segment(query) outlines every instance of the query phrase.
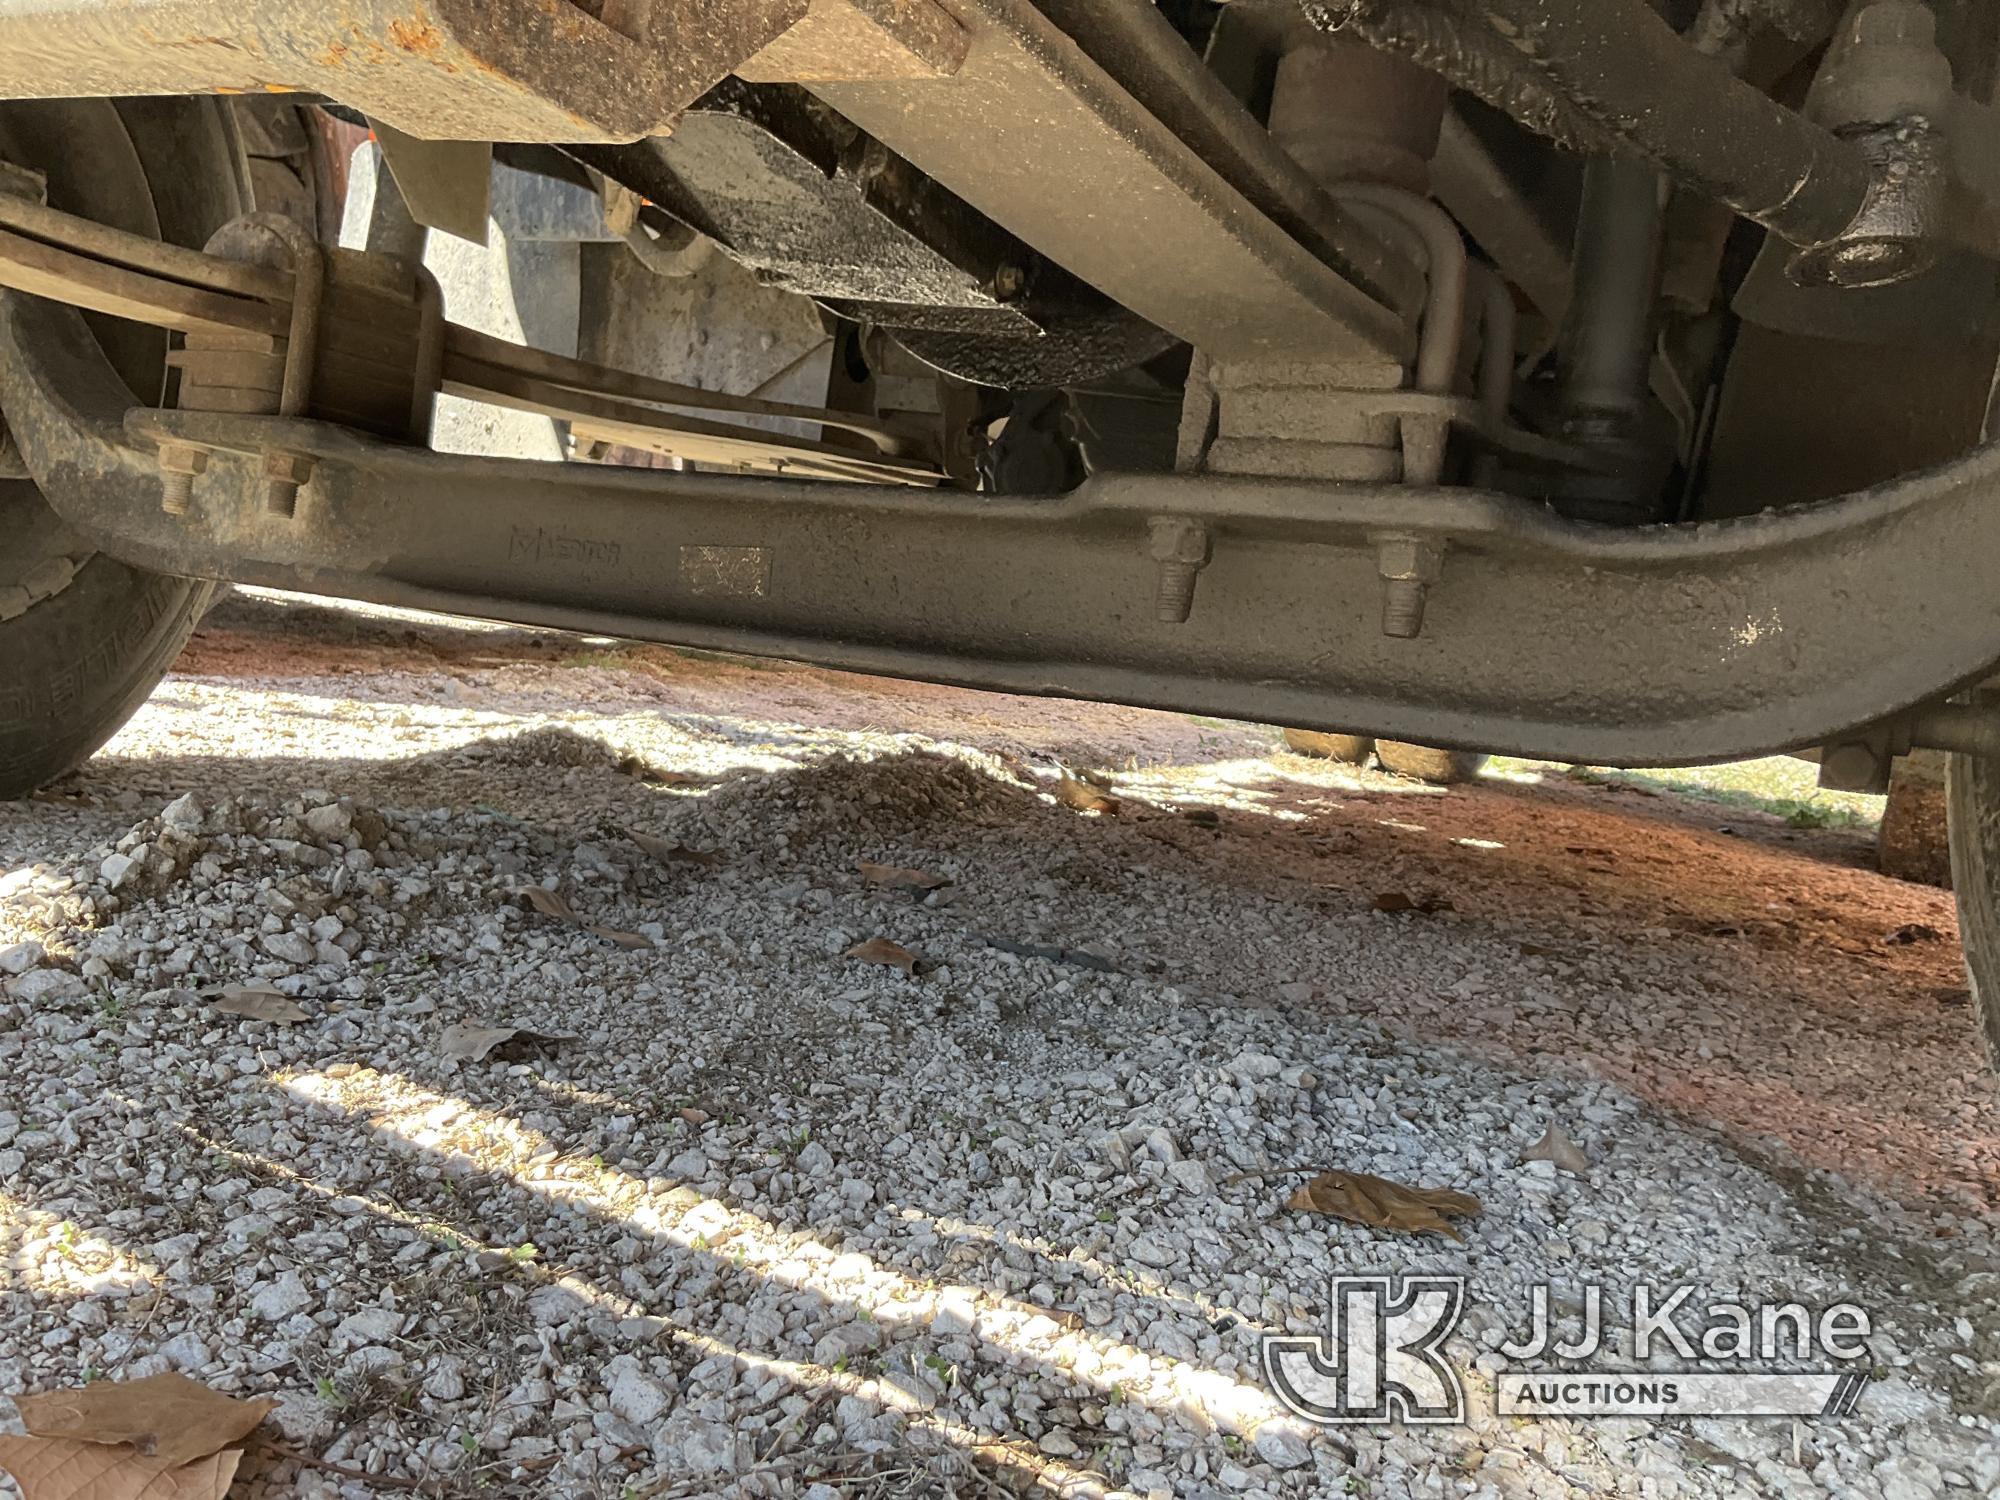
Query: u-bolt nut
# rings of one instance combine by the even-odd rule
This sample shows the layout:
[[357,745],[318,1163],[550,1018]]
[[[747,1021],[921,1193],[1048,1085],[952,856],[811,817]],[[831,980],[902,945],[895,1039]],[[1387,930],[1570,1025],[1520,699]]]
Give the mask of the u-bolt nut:
[[268,514],[287,519],[295,516],[299,490],[310,481],[316,461],[310,456],[277,449],[265,454],[264,469],[266,478],[265,509]]
[[209,456],[206,450],[196,445],[178,442],[165,442],[160,445],[157,456],[157,465],[162,476],[161,508],[168,515],[184,515],[191,504],[194,480],[208,468]]

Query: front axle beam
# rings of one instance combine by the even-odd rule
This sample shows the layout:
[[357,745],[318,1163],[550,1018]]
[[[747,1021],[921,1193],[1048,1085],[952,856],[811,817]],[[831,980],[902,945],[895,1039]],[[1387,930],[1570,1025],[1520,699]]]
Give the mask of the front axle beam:
[[[1617,528],[1564,521],[1539,504],[1471,491],[1153,475],[1098,475],[1070,494],[1042,499],[450,456],[302,420],[138,408],[68,307],[0,293],[0,398],[27,466],[65,521],[104,551],[147,568],[548,626],[814,661],[831,666],[1023,693],[1066,695],[1600,764],[1700,763],[1822,743],[1983,678],[2000,658],[2000,610],[1990,590],[1990,560],[2000,549],[2000,448],[1829,503],[1702,525]],[[1421,635],[1405,640],[1382,631],[1386,559],[1416,547],[1437,558]],[[1159,521],[1198,525],[1208,545],[1184,622],[1159,618]],[[203,445],[212,456],[184,514],[163,513],[155,454],[164,441]],[[264,510],[262,454],[306,454],[313,472],[289,520]]]

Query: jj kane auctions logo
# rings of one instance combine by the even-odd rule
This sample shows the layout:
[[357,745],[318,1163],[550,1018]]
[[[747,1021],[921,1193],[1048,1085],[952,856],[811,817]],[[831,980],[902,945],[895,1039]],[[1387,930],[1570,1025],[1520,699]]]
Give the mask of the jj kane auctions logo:
[[[1844,1415],[1853,1411],[1866,1379],[1858,1370],[1772,1368],[1779,1364],[1866,1360],[1870,1317],[1858,1306],[1842,1302],[1814,1312],[1801,1304],[1695,1303],[1693,1288],[1633,1288],[1621,1327],[1608,1325],[1602,1288],[1584,1286],[1569,1336],[1551,1318],[1552,1290],[1543,1284],[1531,1290],[1528,1335],[1497,1347],[1509,1366],[1495,1378],[1495,1410],[1502,1416]],[[1467,1308],[1466,1284],[1462,1277],[1380,1275],[1333,1278],[1325,1335],[1266,1337],[1261,1348],[1266,1378],[1283,1404],[1316,1423],[1456,1423],[1466,1420],[1466,1395],[1460,1375],[1442,1350]],[[1632,1363],[1702,1361],[1708,1367],[1664,1370],[1592,1368],[1590,1362],[1612,1341],[1630,1349]]]

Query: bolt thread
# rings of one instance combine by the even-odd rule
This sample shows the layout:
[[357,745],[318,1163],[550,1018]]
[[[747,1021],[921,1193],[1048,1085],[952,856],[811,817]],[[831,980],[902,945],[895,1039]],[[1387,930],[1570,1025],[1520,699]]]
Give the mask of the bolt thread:
[[187,511],[191,503],[195,475],[182,472],[169,471],[162,474],[161,505],[163,512],[172,515],[181,515]]
[[1198,569],[1192,564],[1164,560],[1158,564],[1156,584],[1156,618],[1163,623],[1184,623],[1190,616]]
[[1395,638],[1416,638],[1421,632],[1425,610],[1427,589],[1423,582],[1413,579],[1398,578],[1384,580],[1381,621],[1383,634]]

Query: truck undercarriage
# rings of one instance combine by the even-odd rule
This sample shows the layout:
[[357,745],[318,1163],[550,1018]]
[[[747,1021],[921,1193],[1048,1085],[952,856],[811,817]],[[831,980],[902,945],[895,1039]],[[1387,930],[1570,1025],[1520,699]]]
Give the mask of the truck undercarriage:
[[[1035,693],[1065,694],[1601,764],[1674,764],[1815,747],[1829,784],[1876,791],[1911,747],[1955,751],[1961,902],[1990,903],[2000,723],[1977,693],[2000,659],[1989,572],[2000,538],[2000,456],[1982,444],[1996,351],[1994,259],[2000,255],[2000,15],[1973,0],[1241,0],[1229,5],[1101,0],[365,0],[332,16],[282,0],[162,0],[146,6],[1,4],[0,185],[0,387],[14,476],[32,480],[77,560],[101,554],[146,577],[229,580]],[[499,169],[533,181],[654,274],[678,279],[719,255],[769,290],[806,299],[849,354],[816,403],[703,387],[513,344],[452,324],[419,260],[425,228],[483,237]],[[374,134],[400,200],[359,250],[240,199],[220,212],[240,92]],[[439,393],[560,419],[577,461],[556,465],[434,451],[426,442]],[[125,159],[162,211],[113,214],[84,147]],[[53,725],[62,695],[40,679],[0,685],[12,721]],[[0,757],[0,791],[64,768],[26,753]],[[116,723],[58,739],[67,764]],[[49,597],[47,557],[11,616]],[[179,603],[128,629],[150,640]]]

